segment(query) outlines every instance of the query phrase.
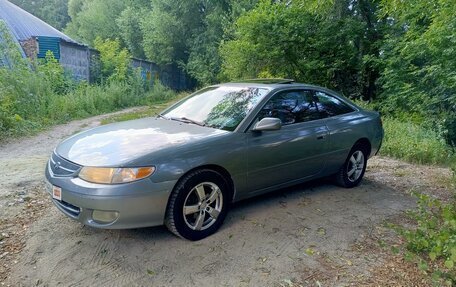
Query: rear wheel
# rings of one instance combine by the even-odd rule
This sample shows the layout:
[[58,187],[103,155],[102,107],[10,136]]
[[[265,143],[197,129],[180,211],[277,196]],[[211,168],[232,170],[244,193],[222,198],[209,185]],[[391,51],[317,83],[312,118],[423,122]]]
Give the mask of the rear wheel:
[[187,175],[180,181],[173,191],[170,198],[165,219],[165,223],[169,230],[177,236],[191,240],[200,240],[216,232],[223,222],[229,207],[230,200],[229,193],[229,187],[223,176],[216,172],[211,170],[198,170]]
[[357,186],[361,181],[364,175],[366,169],[368,156],[367,152],[367,148],[360,144],[356,144],[352,149],[349,154],[344,164],[336,175],[336,180],[337,184],[343,187],[349,188]]

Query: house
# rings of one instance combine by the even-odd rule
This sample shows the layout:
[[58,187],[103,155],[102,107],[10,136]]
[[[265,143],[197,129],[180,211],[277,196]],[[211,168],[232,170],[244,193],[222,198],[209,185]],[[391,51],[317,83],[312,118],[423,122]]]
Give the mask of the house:
[[65,69],[77,80],[90,80],[90,59],[93,53],[89,47],[77,42],[45,22],[6,0],[0,0],[0,20],[4,21],[14,37],[18,41],[27,57],[32,58],[44,58],[47,51],[52,51],[55,57]]
[[47,51],[52,51],[56,59],[60,62],[64,69],[70,72],[76,80],[90,80],[90,59],[94,52],[87,46],[77,42],[40,19],[31,14],[10,2],[6,0],[0,0],[0,20],[4,21],[14,37],[19,43],[22,48],[25,55],[30,58],[44,58]]
[[[84,80],[90,82],[94,82],[99,75],[100,66],[99,57],[99,52],[86,45],[79,43],[50,25],[7,0],[0,0],[0,22],[4,22],[9,30],[15,41],[20,45],[23,56],[33,59],[40,58],[45,58],[48,51],[52,51],[54,56],[64,68],[68,72],[72,75],[74,79],[79,81]],[[152,85],[155,80],[159,80],[165,85],[175,90],[186,90],[194,87],[194,81],[190,80],[184,71],[176,66],[169,66],[161,67],[147,60],[131,58],[131,67],[141,69],[141,73],[145,81]],[[9,61],[5,55],[2,55],[0,50],[0,66],[5,65],[10,66]],[[2,40],[2,35],[0,30],[0,43]]]

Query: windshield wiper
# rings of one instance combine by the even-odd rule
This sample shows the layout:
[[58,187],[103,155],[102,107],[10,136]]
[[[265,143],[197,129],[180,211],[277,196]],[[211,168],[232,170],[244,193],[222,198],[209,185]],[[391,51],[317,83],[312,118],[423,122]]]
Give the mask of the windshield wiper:
[[190,123],[194,124],[205,127],[206,125],[205,123],[193,120],[186,117],[170,117],[169,119],[182,122],[186,123]]
[[160,118],[167,119],[168,121],[169,118],[161,114],[158,114],[157,117]]
[[194,120],[184,117],[181,117],[181,119],[197,125],[201,126],[205,126],[207,125],[203,122],[201,122]]

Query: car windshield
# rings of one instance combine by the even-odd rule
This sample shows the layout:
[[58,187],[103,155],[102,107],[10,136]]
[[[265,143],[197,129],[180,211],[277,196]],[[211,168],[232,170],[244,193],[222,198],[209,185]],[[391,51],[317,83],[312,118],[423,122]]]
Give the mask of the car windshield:
[[174,120],[207,126],[228,131],[233,131],[241,122],[255,105],[270,91],[266,88],[248,87],[216,86],[218,87],[210,87],[199,91],[164,112],[161,116],[169,119]]

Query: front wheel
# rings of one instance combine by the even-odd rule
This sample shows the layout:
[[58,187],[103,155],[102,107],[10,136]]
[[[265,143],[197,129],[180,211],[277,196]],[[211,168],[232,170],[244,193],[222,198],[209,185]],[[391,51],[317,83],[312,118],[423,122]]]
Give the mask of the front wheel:
[[336,175],[336,180],[337,184],[343,187],[349,188],[357,186],[361,181],[364,175],[366,169],[368,156],[366,148],[361,145],[355,145],[350,152],[344,164]]
[[168,206],[165,219],[165,224],[171,232],[180,237],[192,240],[200,240],[216,232],[223,222],[226,216],[230,202],[229,191],[229,187],[225,179],[217,172],[210,170],[198,170],[184,177],[176,186],[171,195]]

